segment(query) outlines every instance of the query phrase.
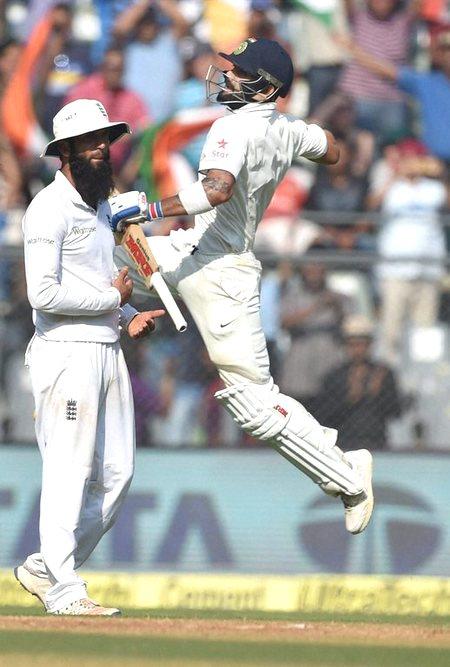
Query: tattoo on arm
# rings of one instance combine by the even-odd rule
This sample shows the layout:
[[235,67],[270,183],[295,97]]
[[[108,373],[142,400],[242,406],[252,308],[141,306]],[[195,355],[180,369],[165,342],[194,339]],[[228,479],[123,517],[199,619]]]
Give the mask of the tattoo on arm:
[[230,183],[223,179],[217,177],[211,176],[207,176],[203,179],[202,184],[207,195],[212,194],[215,192],[228,193],[230,189]]

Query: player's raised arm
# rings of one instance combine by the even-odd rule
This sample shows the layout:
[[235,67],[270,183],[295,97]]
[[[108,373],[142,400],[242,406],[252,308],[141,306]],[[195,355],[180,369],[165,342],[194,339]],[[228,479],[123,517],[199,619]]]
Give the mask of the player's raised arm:
[[339,159],[339,147],[333,134],[329,131],[324,129],[315,123],[307,124],[301,120],[297,119],[293,121],[295,141],[294,160],[302,157],[314,162],[321,164],[336,164]]
[[215,169],[208,169],[204,178],[180,190],[178,194],[156,202],[142,204],[144,193],[134,191],[114,196],[109,201],[111,209],[111,226],[114,232],[121,232],[126,224],[133,222],[141,222],[152,221],[164,218],[200,214],[211,210],[215,207],[226,202],[232,197],[235,178],[233,174],[225,170]]

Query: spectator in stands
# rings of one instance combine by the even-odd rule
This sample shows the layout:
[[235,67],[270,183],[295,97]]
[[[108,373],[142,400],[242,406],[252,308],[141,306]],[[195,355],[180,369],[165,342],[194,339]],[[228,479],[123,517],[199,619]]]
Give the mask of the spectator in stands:
[[116,17],[130,5],[130,0],[92,0],[100,25],[100,33],[98,37],[91,45],[91,56],[92,62],[95,67],[99,66],[103,59],[106,51],[114,42],[112,32]]
[[7,39],[0,44],[0,99],[3,94],[5,88],[15,68],[19,58],[22,48],[19,42],[13,39]]
[[152,434],[151,421],[156,415],[165,417],[169,408],[170,400],[165,383],[165,377],[161,378],[160,386],[154,386],[148,378],[148,365],[147,358],[149,345],[148,341],[134,341],[132,346],[128,344],[128,340],[124,337],[121,341],[121,346],[124,352],[129,372],[133,395],[135,415],[136,437],[136,446],[153,446],[158,444],[153,441]]
[[[250,0],[248,11],[248,15],[246,31],[246,36],[256,39],[268,39],[278,41],[286,50],[291,56],[292,46],[290,41],[284,39],[284,35],[278,31],[281,15],[277,7],[277,0]],[[277,99],[277,108],[281,111],[287,111],[290,103],[291,94],[290,93],[284,98]],[[247,3],[242,3],[243,7]],[[219,49],[225,51],[228,49]]]
[[[434,52],[435,69],[428,71],[418,71],[410,67],[404,67],[383,58],[384,52],[375,55],[362,48],[358,44],[344,40],[339,41],[346,44],[356,63],[369,77],[371,72],[378,77],[397,85],[399,89],[409,93],[417,104],[421,123],[421,138],[429,152],[445,162],[450,162],[450,134],[448,130],[450,123],[450,30],[439,32],[436,38],[436,48]],[[381,108],[380,117],[385,113]]]
[[447,189],[442,180],[444,173],[443,164],[435,158],[428,156],[425,147],[415,140],[407,139],[396,145],[397,160],[391,159],[391,168],[395,170],[393,178],[379,185],[379,190],[371,193],[372,206],[379,200],[382,217],[382,226],[378,241],[379,254],[383,260],[376,269],[379,280],[381,332],[380,348],[385,359],[391,364],[398,363],[403,323],[409,318],[417,326],[427,327],[435,324],[438,312],[441,280],[444,273],[444,263],[446,252],[445,235],[440,223],[439,212],[447,203]]
[[[23,215],[25,211],[24,190],[24,179],[18,159],[7,138],[0,130],[0,244],[22,246],[22,235],[21,224]],[[6,312],[11,306],[11,285],[12,281],[11,268],[17,266],[7,258],[1,256],[0,261],[0,316]]]
[[[193,39],[186,39],[183,48],[185,75],[183,80],[178,86],[176,99],[174,105],[174,110],[179,111],[204,107],[207,103],[205,92],[205,77],[209,67],[215,61],[217,57],[210,44]],[[187,160],[195,175],[196,175],[203,145],[207,132],[200,134],[183,149],[182,154]]]
[[260,224],[257,231],[254,248],[256,252],[271,252],[286,255],[293,255],[297,256],[306,252],[309,247],[325,238],[321,227],[302,217],[302,210],[308,198],[313,179],[311,171],[297,165],[289,168],[285,176],[277,188]]
[[20,168],[20,164],[7,138],[0,130],[0,231],[5,227],[8,211],[19,207],[23,208],[24,204],[23,179],[23,175]]
[[[347,3],[352,30],[352,35],[355,45],[375,58],[382,58],[394,69],[404,66],[407,61],[411,35],[411,25],[415,16],[413,5],[405,7],[399,0],[367,0],[364,6],[356,8],[351,0]],[[401,92],[378,71],[368,71],[359,61],[351,60],[344,69],[339,84],[339,89],[355,100],[358,126],[372,132],[381,140],[391,133],[404,127],[407,121],[405,100]]]
[[368,188],[365,206],[366,210],[371,211],[375,211],[379,210],[384,197],[385,192],[395,179],[400,167],[402,145],[412,147],[418,144],[410,132],[405,132],[396,134],[386,140],[380,147],[380,154],[378,158],[372,165],[368,174]]
[[248,36],[257,39],[263,38],[275,40],[280,39],[277,33],[277,29],[274,19],[276,10],[274,10],[274,0],[251,0],[250,4],[248,22],[248,28],[247,32]]
[[342,364],[325,375],[314,403],[315,414],[322,420],[326,419],[328,424],[339,430],[339,446],[346,450],[351,449],[356,446],[374,450],[384,449],[388,448],[387,435],[387,426],[389,421],[400,416],[402,412],[402,399],[399,393],[396,377],[391,369],[372,358],[371,350],[374,334],[373,324],[363,315],[353,315],[344,320],[343,329],[347,358]]
[[327,96],[334,92],[344,62],[346,58],[345,50],[339,46],[333,38],[333,31],[345,35],[348,29],[348,23],[345,10],[345,3],[341,0],[331,4],[331,13],[326,21],[318,14],[309,11],[296,3],[291,3],[292,8],[289,12],[287,18],[287,25],[288,37],[291,44],[293,58],[296,70],[305,74],[308,84],[309,92],[308,115],[315,115],[317,107]]
[[281,368],[280,379],[281,390],[301,402],[307,409],[311,409],[312,400],[319,388],[323,376],[340,362],[343,354],[340,330],[344,317],[355,309],[355,305],[350,297],[327,288],[325,266],[315,263],[302,264],[299,271],[287,284],[281,296],[280,309],[280,318],[283,329],[290,336],[290,346],[285,353]]
[[280,365],[282,354],[279,346],[282,331],[280,314],[281,312],[281,296],[287,283],[293,278],[293,267],[291,261],[282,259],[273,270],[264,267],[261,277],[260,297],[261,313],[261,322],[263,331],[266,338],[267,347],[270,363],[271,374],[274,379],[275,383],[279,384]]
[[315,182],[312,188],[308,202],[308,208],[316,211],[344,212],[361,211],[363,206],[366,185],[364,175],[355,175],[353,162],[354,144],[341,139],[337,141],[340,151],[340,159],[336,165],[319,165]]
[[[226,444],[226,439],[223,430],[223,422],[226,415],[218,402],[215,398],[214,394],[218,391],[223,388],[223,384],[215,372],[214,375],[206,386],[203,394],[201,400],[203,408],[200,417],[201,421],[201,425],[204,431],[206,440],[206,445],[211,448],[220,447]],[[232,444],[237,444],[242,437],[240,433],[236,433],[236,441]]]
[[[156,5],[150,0],[139,0],[125,9],[116,19],[113,30],[115,38],[126,44],[125,51],[125,70],[124,79],[126,87],[141,95],[146,103],[148,113],[156,122],[160,122],[173,114],[178,87],[182,77],[182,63],[177,40],[187,31],[187,23],[179,10],[176,0],[162,0]],[[170,21],[170,29],[166,24]]]
[[164,444],[168,446],[188,446],[204,444],[204,434],[201,430],[201,421],[205,416],[205,407],[202,400],[206,386],[215,374],[210,361],[205,351],[205,347],[194,321],[188,314],[184,313],[188,324],[187,332],[174,341],[169,361],[169,369],[172,380],[172,395],[170,404],[161,434]]
[[368,156],[359,151],[355,138],[349,132],[349,139],[337,139],[340,150],[340,161],[334,166],[318,165],[315,182],[311,190],[306,209],[322,213],[320,219],[323,224],[322,237],[314,243],[341,250],[366,249],[371,246],[370,237],[371,227],[369,222],[358,213],[363,210],[366,195],[367,183],[367,173],[362,171],[362,164],[367,164]]
[[375,153],[375,138],[372,132],[359,128],[356,123],[356,115],[355,102],[349,97],[340,93],[334,93],[326,98],[317,108],[310,122],[316,122],[330,130],[336,138],[345,142],[352,147],[352,152],[350,168],[353,176],[359,178],[365,177],[374,159]]
[[45,53],[41,60],[40,65],[36,74],[35,89],[36,108],[42,127],[48,134],[52,134],[52,121],[57,112],[63,105],[63,101],[70,88],[82,80],[85,76],[91,72],[92,67],[86,43],[76,40],[73,36],[72,30],[73,12],[71,4],[67,2],[56,3],[51,11],[52,29]]
[[[150,123],[150,118],[145,104],[140,95],[124,87],[123,81],[124,65],[123,52],[118,48],[110,48],[106,52],[99,71],[94,73],[78,84],[71,88],[63,103],[66,104],[76,99],[85,98],[99,100],[110,112],[109,114],[111,121],[124,120],[133,128],[133,136]],[[131,147],[131,140],[125,140],[110,146],[111,159],[116,175],[120,175],[120,171],[130,153]]]
[[34,403],[29,376],[24,371],[24,351],[30,338],[34,332],[34,325],[32,319],[32,313],[28,300],[26,287],[23,257],[21,255],[9,261],[9,302],[7,310],[4,306],[0,309],[0,325],[3,330],[0,345],[0,416],[6,417],[3,427],[3,435],[6,442],[31,442],[34,438],[34,421],[33,417]]

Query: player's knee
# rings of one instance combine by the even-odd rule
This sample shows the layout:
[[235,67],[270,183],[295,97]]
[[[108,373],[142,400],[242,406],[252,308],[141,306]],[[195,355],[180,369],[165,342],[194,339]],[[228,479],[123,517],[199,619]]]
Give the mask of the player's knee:
[[270,374],[269,366],[260,366],[246,362],[229,364],[230,354],[224,357],[218,353],[210,353],[211,360],[215,365],[222,380],[228,385],[238,385],[243,384],[254,385],[258,387],[264,387],[272,382]]

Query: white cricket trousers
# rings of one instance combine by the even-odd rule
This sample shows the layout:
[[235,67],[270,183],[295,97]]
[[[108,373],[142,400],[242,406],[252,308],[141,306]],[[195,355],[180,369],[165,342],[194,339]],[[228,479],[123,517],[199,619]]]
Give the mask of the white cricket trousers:
[[26,562],[31,569],[43,575],[47,574],[52,585],[46,597],[46,605],[49,612],[54,612],[86,596],[85,582],[74,572],[88,557],[106,531],[112,526],[131,482],[134,468],[135,437],[133,400],[127,367],[119,343],[71,342],[53,342],[34,336],[27,351],[26,362],[30,369],[36,412],[36,433],[43,464],[40,512],[40,554],[30,555]]
[[[220,376],[227,386],[247,381],[259,384],[271,383],[268,352],[261,323],[259,293],[261,265],[251,252],[236,254],[208,255],[197,251],[187,256],[175,250],[171,244],[169,237],[154,237],[147,239],[161,268],[162,274],[169,286],[180,295],[194,319],[205,344],[212,362],[216,365]],[[137,276],[135,286],[139,288],[141,279]]]

